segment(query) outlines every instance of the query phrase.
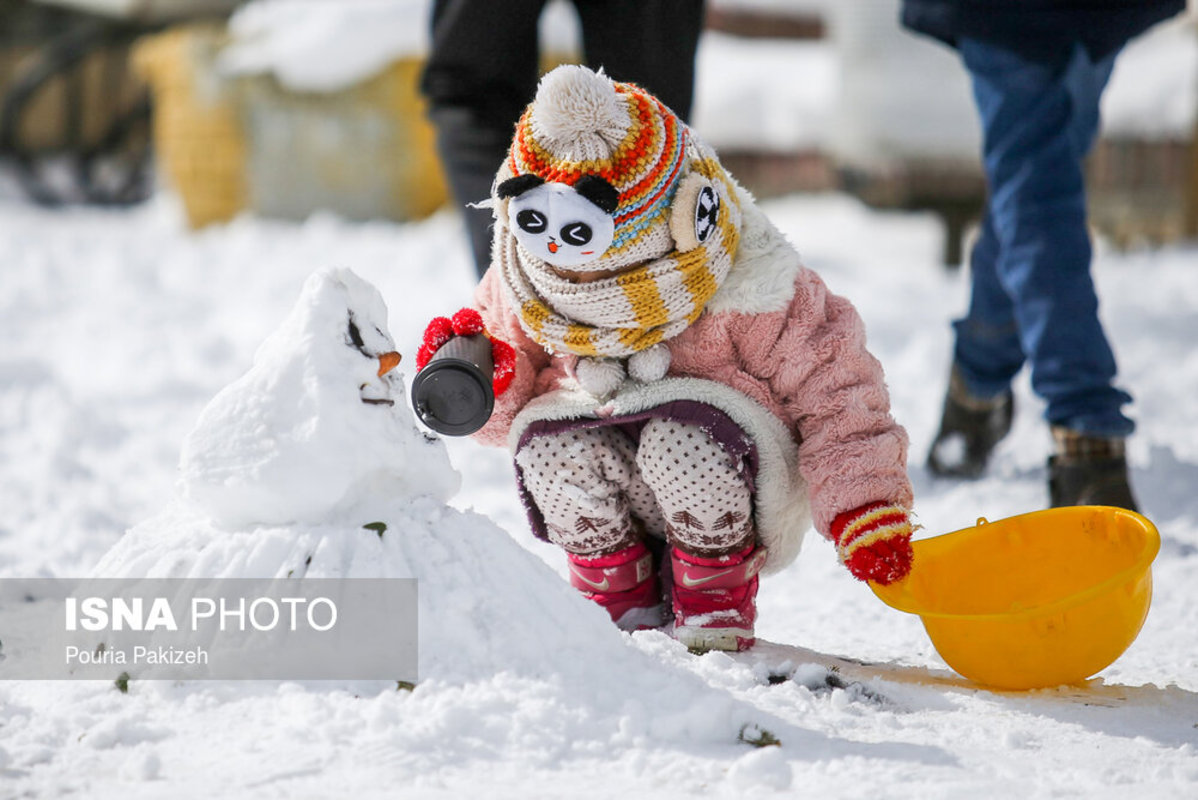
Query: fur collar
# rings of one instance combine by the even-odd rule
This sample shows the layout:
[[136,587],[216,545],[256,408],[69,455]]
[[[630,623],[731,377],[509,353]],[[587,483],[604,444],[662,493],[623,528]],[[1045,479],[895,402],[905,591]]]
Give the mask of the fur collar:
[[741,187],[737,186],[743,216],[740,243],[733,265],[719,290],[706,305],[706,313],[733,312],[751,314],[785,311],[793,297],[795,280],[803,267],[800,256],[794,247],[757,206],[751,195]]

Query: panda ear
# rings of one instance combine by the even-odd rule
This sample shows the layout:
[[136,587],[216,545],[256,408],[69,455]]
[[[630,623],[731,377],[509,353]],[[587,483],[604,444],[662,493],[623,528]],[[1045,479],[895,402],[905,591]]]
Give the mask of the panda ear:
[[619,194],[615,187],[604,179],[594,175],[585,175],[576,182],[573,187],[578,193],[608,214],[612,214],[618,206]]
[[499,198],[516,197],[544,183],[543,179],[533,174],[525,174],[512,177],[498,184],[496,191]]
[[722,211],[719,194],[710,180],[698,173],[693,173],[682,180],[675,195],[670,214],[670,231],[679,252],[686,252],[694,249],[707,242],[717,229]]

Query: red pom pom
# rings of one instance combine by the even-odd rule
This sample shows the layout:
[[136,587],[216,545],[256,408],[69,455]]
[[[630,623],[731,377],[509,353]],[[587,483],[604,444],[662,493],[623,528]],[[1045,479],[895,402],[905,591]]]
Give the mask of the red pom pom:
[[423,336],[422,343],[417,352],[416,359],[417,370],[423,369],[439,348],[445,344],[454,334],[451,320],[445,317],[435,317],[427,326]]
[[461,336],[469,336],[484,333],[485,327],[481,315],[473,308],[463,308],[452,316],[452,328],[454,333]]
[[515,377],[516,371],[516,352],[512,346],[500,340],[492,339],[493,381],[493,391],[495,396],[499,396],[508,388]]

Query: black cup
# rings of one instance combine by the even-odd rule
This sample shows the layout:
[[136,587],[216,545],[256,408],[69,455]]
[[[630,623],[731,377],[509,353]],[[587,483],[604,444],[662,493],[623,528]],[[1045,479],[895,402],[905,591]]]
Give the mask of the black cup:
[[483,426],[491,415],[494,403],[492,384],[493,367],[490,341],[485,335],[456,336],[443,345],[412,381],[412,401],[415,412],[425,425],[442,434],[454,436],[469,435]]

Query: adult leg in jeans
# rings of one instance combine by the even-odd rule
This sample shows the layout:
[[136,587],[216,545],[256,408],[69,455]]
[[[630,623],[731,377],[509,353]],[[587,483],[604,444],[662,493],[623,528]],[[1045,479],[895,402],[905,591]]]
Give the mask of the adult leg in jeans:
[[1090,272],[1092,254],[1086,218],[1083,160],[1097,132],[1099,100],[1113,64],[1114,54],[1096,65],[1079,45],[1066,63],[1051,65],[1028,61],[1009,51],[973,40],[963,40],[959,50],[971,75],[984,133],[984,163],[991,196],[982,235],[971,261],[973,277],[969,315],[956,323],[955,359],[967,387],[980,397],[993,397],[1006,389],[1025,356],[1030,364],[1033,389],[1046,400],[1048,422],[1085,434],[1120,437],[1130,434],[1134,425],[1120,410],[1132,398],[1113,386],[1116,363],[1098,316],[1098,302]]
[[958,47],[971,76],[984,136],[984,166],[991,195],[981,237],[971,259],[972,289],[968,315],[956,323],[955,371],[967,393],[984,401],[1009,392],[1009,383],[1025,359],[1031,368],[1032,387],[1047,403],[1045,415],[1052,426],[1058,454],[1050,462],[1051,503],[1100,502],[1134,507],[1126,477],[1123,440],[1135,426],[1121,411],[1131,396],[1114,386],[1116,362],[1098,316],[1098,301],[1090,271],[1092,251],[1087,228],[1083,160],[1098,130],[1100,100],[1116,55],[1094,62],[1079,44],[1058,64],[1029,61],[1005,49],[968,39]]

